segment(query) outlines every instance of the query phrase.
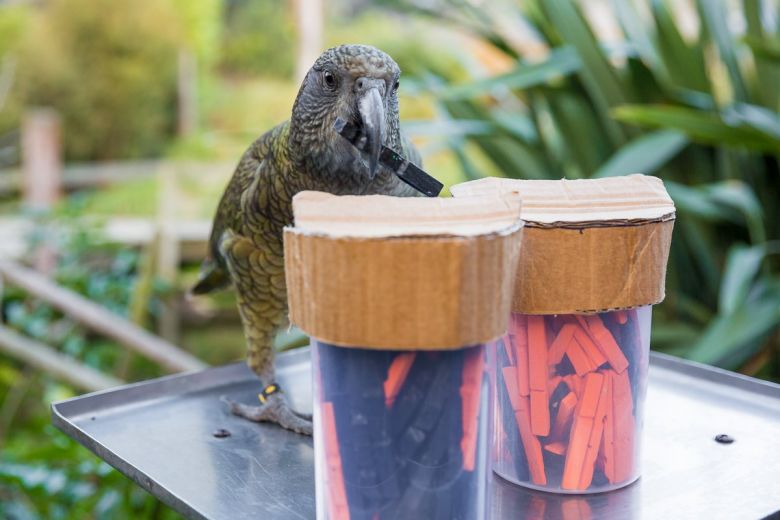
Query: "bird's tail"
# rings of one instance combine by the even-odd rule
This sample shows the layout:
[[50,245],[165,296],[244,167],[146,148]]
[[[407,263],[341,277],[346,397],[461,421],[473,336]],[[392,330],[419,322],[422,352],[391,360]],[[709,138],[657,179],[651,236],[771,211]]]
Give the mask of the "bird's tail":
[[227,287],[230,283],[230,279],[226,270],[212,259],[206,259],[202,264],[198,280],[191,290],[191,294],[199,295],[204,294]]

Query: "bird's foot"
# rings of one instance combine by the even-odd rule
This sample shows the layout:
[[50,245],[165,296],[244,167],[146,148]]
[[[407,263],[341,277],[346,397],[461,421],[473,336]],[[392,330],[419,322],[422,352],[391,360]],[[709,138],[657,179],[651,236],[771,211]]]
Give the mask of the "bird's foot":
[[223,397],[222,400],[228,404],[230,410],[233,414],[255,422],[271,422],[279,425],[286,429],[305,435],[312,435],[312,415],[299,413],[291,409],[284,395],[276,384],[270,384],[258,396],[261,406],[252,406],[232,401]]

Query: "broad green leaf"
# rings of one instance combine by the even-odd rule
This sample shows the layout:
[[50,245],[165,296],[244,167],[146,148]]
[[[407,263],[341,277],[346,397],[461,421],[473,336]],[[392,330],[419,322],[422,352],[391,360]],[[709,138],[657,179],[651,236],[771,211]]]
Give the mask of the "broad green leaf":
[[744,36],[744,41],[752,50],[757,57],[765,58],[766,59],[780,62],[780,42],[769,40],[763,40],[752,35]]
[[495,125],[502,130],[515,137],[530,144],[538,143],[539,135],[531,118],[524,113],[516,112],[509,112],[501,108],[491,110],[490,115]]
[[476,135],[489,135],[496,131],[493,124],[483,120],[460,120],[448,119],[446,120],[418,121],[411,121],[402,124],[403,129],[411,136],[434,136],[441,137],[459,135],[459,136]]
[[724,270],[719,297],[719,313],[725,315],[733,313],[746,299],[753,280],[758,274],[767,251],[765,243],[750,247],[743,244],[735,244],[729,249]]
[[572,0],[545,0],[543,4],[547,15],[559,32],[563,40],[576,49],[582,61],[582,65],[579,74],[596,107],[611,141],[615,145],[623,144],[625,138],[624,131],[609,117],[609,108],[625,104],[628,100],[625,90],[615,70],[609,62],[585,20]]
[[[695,270],[685,275],[691,278],[680,280],[680,286],[685,288],[688,295],[694,295],[699,300],[714,306],[717,301],[717,293],[719,285],[719,270],[712,252],[718,242],[717,237],[713,235],[711,226],[707,226],[705,222],[689,218],[682,218],[675,224],[675,231],[679,230],[677,237],[682,238],[683,245]],[[689,312],[698,312],[698,308],[684,297],[681,301],[681,305]]]
[[694,187],[690,187],[671,181],[666,181],[667,190],[677,206],[682,211],[688,212],[706,220],[718,220],[727,221],[746,226],[751,237],[752,243],[763,243],[766,239],[766,231],[763,222],[763,209],[755,194],[748,184],[741,181],[731,180]]
[[659,324],[653,323],[651,338],[651,344],[654,349],[675,345],[689,345],[694,343],[699,335],[699,331],[688,324],[677,322]]
[[[491,136],[472,135],[469,140],[476,144],[488,159],[494,163],[498,169],[510,177],[527,177],[534,178],[545,177],[550,168],[536,149],[527,146],[520,140],[506,133]],[[448,113],[453,119],[490,120],[490,112],[482,106],[469,100],[445,100],[441,102],[444,112]]]
[[716,115],[684,107],[657,105],[627,105],[616,108],[613,112],[616,119],[629,123],[650,127],[658,127],[678,130],[688,135],[692,140],[708,144],[744,148],[760,151],[775,153],[780,149],[780,140],[762,130],[744,124],[730,125]]
[[718,51],[719,56],[726,66],[728,71],[734,99],[738,101],[747,101],[747,92],[737,59],[735,40],[728,28],[727,21],[729,14],[729,7],[725,0],[697,0],[697,5],[703,22]]
[[766,241],[766,234],[763,222],[763,209],[754,192],[746,182],[732,180],[708,185],[703,188],[704,192],[708,194],[715,203],[722,207],[732,208],[741,214],[747,227],[753,243],[760,243]]
[[550,57],[539,63],[518,65],[515,69],[507,73],[463,85],[458,85],[444,88],[435,93],[442,99],[464,99],[471,98],[486,94],[498,89],[519,90],[533,88],[547,83],[554,79],[570,75],[580,69],[581,63],[575,50],[567,46],[551,50]]
[[744,0],[742,1],[745,19],[747,24],[747,29],[748,35],[759,39],[763,38],[762,15],[762,0]]
[[591,108],[581,97],[569,92],[546,92],[542,94],[547,98],[554,129],[562,139],[562,150],[558,155],[569,160],[569,166],[566,171],[568,178],[580,178],[587,177],[598,165],[604,156],[608,155],[610,148],[604,143],[593,141],[592,136],[598,134],[599,128],[597,119]]
[[650,3],[657,30],[656,45],[665,68],[669,75],[671,85],[676,88],[682,87],[690,90],[710,92],[710,85],[706,71],[706,65],[703,51],[697,43],[692,46],[686,43],[679,31],[672,14],[666,4],[666,0],[651,0]]
[[742,219],[730,208],[721,206],[715,202],[709,194],[698,188],[691,187],[672,181],[665,181],[665,185],[678,210],[689,213],[705,220],[718,221],[729,221],[738,224],[742,224]]
[[724,117],[733,121],[744,124],[764,133],[776,139],[780,140],[780,116],[777,111],[771,110],[757,105],[745,103],[737,103],[724,112]]
[[592,175],[596,178],[623,175],[631,173],[641,173],[650,174],[662,167],[688,144],[688,140],[684,133],[673,130],[662,130],[644,135],[626,144],[613,155]]
[[652,30],[643,19],[633,0],[612,0],[610,4],[617,16],[619,22],[628,39],[637,49],[641,58],[653,69],[660,69],[663,73],[663,63],[654,45],[653,41],[654,35]]
[[734,368],[751,356],[761,347],[760,341],[780,323],[780,287],[774,283],[754,299],[740,306],[733,312],[727,315],[719,315],[705,330],[699,339],[686,354],[688,358],[705,363]]

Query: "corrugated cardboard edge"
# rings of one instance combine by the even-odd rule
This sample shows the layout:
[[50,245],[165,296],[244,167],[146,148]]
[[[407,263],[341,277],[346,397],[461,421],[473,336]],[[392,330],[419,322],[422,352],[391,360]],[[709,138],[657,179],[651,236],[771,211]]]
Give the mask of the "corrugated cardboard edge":
[[[558,181],[528,181],[491,178],[455,186],[450,190],[458,197],[491,194],[518,193],[523,201],[522,217],[526,222],[522,253],[519,258],[512,309],[516,312],[527,314],[562,314],[602,312],[659,303],[664,300],[666,271],[675,216],[674,207],[660,179],[638,175],[623,178],[565,181],[567,198],[559,200],[545,192],[545,186],[557,188]],[[659,194],[668,197],[668,210],[656,214],[658,218],[631,218],[630,206],[602,197],[606,210],[611,206],[622,206],[621,215],[626,218],[594,220],[588,217],[598,213],[587,208],[587,195],[578,196],[578,187],[601,186],[606,189],[616,185],[619,190],[636,181],[646,188],[655,185],[647,196],[655,207]],[[578,206],[585,210],[578,217],[586,220],[556,220],[549,217],[557,212],[571,216]],[[632,194],[638,196],[637,207],[642,205],[641,191]],[[545,221],[536,221],[533,216],[537,214],[544,215]],[[605,215],[614,215],[615,211],[605,211]],[[594,204],[596,210],[601,206]]]
[[523,251],[519,258],[512,309],[523,314],[564,314],[601,312],[659,303],[665,298],[665,282],[667,263],[674,222],[673,215],[668,220],[621,225],[584,227],[579,229],[526,226],[524,232]]
[[286,228],[284,234],[286,280],[291,321],[312,337],[341,346],[378,349],[439,350],[456,349],[492,340],[505,332],[512,300],[512,281],[517,267],[523,223],[519,220],[502,232],[470,237],[432,236],[381,238],[349,238],[310,233],[294,228]]

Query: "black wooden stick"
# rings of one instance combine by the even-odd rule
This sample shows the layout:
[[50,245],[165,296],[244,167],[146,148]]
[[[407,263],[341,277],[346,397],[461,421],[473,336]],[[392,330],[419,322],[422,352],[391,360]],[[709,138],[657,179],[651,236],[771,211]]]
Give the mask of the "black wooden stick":
[[[378,159],[380,163],[388,168],[404,182],[428,197],[437,197],[443,188],[443,184],[420,168],[404,158],[401,154],[383,145]],[[358,126],[337,117],[333,129],[359,150],[363,150],[367,143],[367,138]]]

